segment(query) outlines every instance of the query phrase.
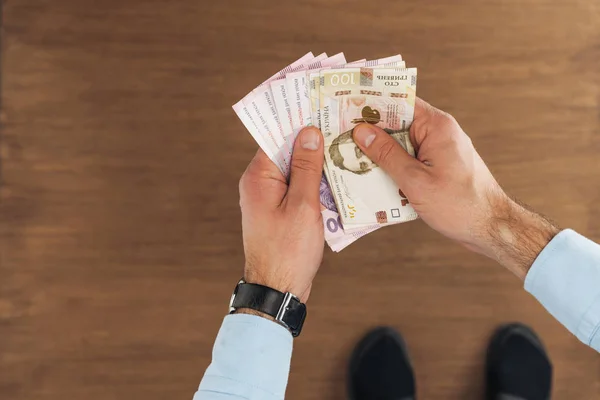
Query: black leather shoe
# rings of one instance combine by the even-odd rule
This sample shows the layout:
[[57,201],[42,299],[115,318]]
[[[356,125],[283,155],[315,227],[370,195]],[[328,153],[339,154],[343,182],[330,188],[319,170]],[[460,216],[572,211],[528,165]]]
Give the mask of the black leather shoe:
[[413,371],[406,349],[405,343],[399,333],[388,327],[377,328],[366,335],[356,347],[350,359],[348,383],[349,400],[413,400],[415,396],[415,387]]
[[514,323],[499,328],[494,335],[488,348],[486,374],[487,372],[487,400],[511,399],[528,400],[549,400],[551,392],[552,366],[541,341],[531,329],[523,324]]

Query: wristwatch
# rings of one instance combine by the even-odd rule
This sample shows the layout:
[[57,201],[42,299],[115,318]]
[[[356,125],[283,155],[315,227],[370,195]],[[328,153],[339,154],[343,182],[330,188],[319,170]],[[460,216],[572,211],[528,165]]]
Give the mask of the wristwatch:
[[273,317],[275,321],[287,328],[291,333],[293,337],[297,337],[300,333],[307,313],[306,305],[302,303],[296,296],[289,292],[283,293],[279,291],[263,285],[247,283],[242,278],[238,283],[232,295],[229,306],[229,314],[233,313],[237,308],[247,308],[261,312]]

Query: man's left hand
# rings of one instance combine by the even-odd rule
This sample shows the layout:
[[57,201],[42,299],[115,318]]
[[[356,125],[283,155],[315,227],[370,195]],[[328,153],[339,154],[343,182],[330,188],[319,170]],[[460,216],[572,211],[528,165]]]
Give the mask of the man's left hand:
[[292,158],[290,181],[288,185],[284,176],[263,151],[259,150],[241,178],[239,186],[244,248],[246,258],[244,279],[249,283],[261,284],[283,292],[289,292],[297,296],[303,303],[308,299],[313,281],[322,260],[324,244],[323,224],[320,209],[319,191],[324,159],[322,135],[317,128],[309,127],[301,131],[296,141]]

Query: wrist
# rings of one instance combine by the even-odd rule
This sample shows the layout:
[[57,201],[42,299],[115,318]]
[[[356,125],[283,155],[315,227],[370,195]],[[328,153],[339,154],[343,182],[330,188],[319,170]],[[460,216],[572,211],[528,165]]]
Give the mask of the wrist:
[[244,279],[247,283],[259,284],[276,290],[283,293],[289,292],[298,298],[302,303],[306,303],[310,293],[310,285],[306,288],[301,288],[300,285],[290,283],[291,279],[284,277],[280,277],[273,274],[263,274],[257,273],[255,268],[250,267],[246,263]]
[[290,293],[283,293],[277,290],[261,284],[250,283],[242,279],[237,284],[232,294],[229,304],[230,313],[250,314],[276,322],[286,328],[295,337],[299,335],[302,329],[307,313],[306,305],[301,302],[297,297]]
[[275,319],[271,316],[267,314],[253,309],[247,308],[239,308],[234,311],[233,314],[245,314],[258,316],[269,320],[275,322]]
[[481,246],[482,253],[494,259],[521,279],[525,278],[531,266],[539,254],[554,237],[559,232],[559,228],[554,225],[551,221],[509,198],[505,193],[491,201],[492,207],[492,214],[483,230],[485,239]]

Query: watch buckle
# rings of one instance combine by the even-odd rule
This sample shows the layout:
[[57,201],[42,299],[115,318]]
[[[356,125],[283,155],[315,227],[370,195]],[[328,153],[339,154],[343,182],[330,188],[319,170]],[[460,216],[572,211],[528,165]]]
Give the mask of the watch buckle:
[[234,301],[236,297],[238,291],[239,285],[245,283],[245,280],[242,278],[237,284],[232,294],[229,304],[229,314],[233,313],[235,310],[235,308],[233,306]]
[[284,293],[284,299],[279,309],[275,318],[278,322],[282,323],[285,326],[289,328],[288,326],[283,320],[284,317],[289,308],[289,305],[292,299],[299,300],[296,296],[289,292]]

